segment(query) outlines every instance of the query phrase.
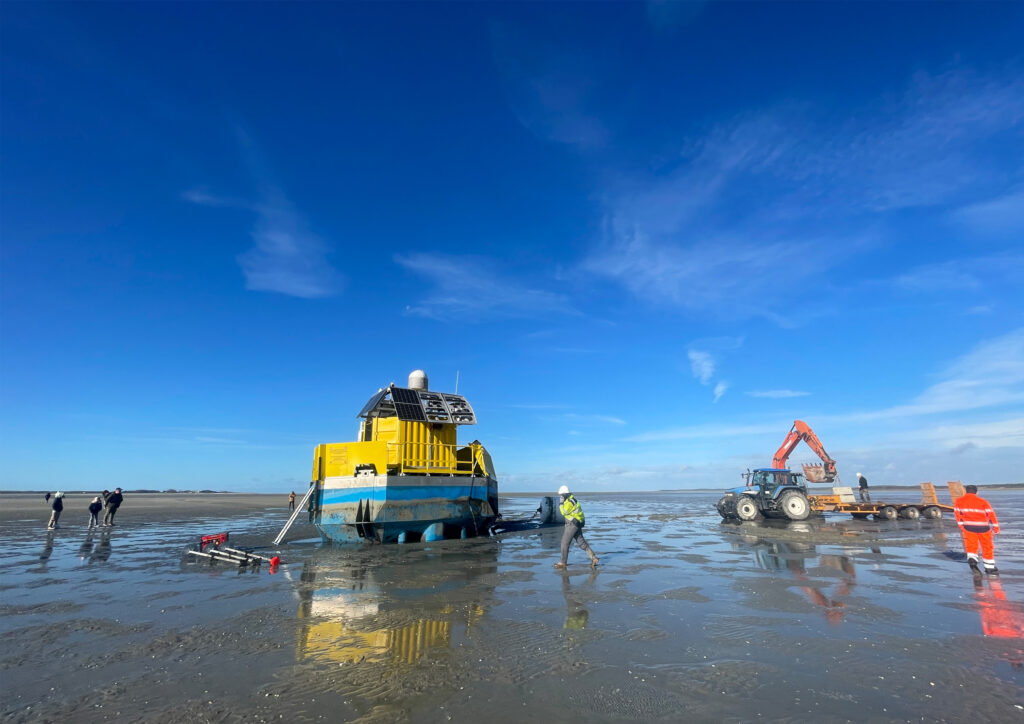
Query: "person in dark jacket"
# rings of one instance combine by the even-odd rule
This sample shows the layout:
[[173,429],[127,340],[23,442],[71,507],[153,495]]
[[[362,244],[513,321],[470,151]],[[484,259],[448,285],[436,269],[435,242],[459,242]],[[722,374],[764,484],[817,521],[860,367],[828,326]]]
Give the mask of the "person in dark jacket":
[[92,501],[88,507],[90,518],[88,528],[91,529],[100,525],[99,518],[99,512],[103,509],[103,504],[100,497],[96,496]]
[[121,492],[121,488],[118,488],[106,498],[106,510],[103,523],[104,526],[114,526],[113,518],[123,501],[123,496]]
[[48,525],[48,529],[54,529],[58,527],[58,521],[63,510],[63,504],[62,500],[65,493],[59,491],[54,494],[51,506],[52,510],[50,519]]
[[861,502],[870,503],[870,495],[868,487],[868,482],[866,477],[862,475],[862,473],[858,472],[857,476],[859,483],[859,493]]

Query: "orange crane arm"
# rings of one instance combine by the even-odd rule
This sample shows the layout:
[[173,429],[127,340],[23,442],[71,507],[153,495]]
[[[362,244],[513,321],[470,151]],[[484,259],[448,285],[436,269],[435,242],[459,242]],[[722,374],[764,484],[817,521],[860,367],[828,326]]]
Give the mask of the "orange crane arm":
[[804,421],[796,420],[788,434],[774,456],[772,463],[773,468],[782,469],[786,468],[789,457],[801,440],[807,443],[823,462],[825,472],[833,478],[836,474],[836,461],[827,454],[821,442],[811,428]]

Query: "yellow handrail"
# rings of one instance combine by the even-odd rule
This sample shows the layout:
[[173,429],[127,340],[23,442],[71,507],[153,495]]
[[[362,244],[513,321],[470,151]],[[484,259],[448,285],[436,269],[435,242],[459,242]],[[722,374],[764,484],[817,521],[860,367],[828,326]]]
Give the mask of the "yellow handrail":
[[[432,442],[388,442],[390,460],[397,458],[400,472],[451,474],[472,474],[474,469],[475,452],[470,454],[469,459],[458,460],[458,451],[460,447],[470,449],[472,447]],[[393,449],[395,456],[390,454]]]

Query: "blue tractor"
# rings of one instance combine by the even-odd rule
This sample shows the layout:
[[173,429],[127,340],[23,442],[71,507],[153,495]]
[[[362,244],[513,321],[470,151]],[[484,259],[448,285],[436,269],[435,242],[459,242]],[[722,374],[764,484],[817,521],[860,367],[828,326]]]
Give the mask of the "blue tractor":
[[728,490],[717,504],[718,513],[726,520],[752,521],[761,517],[778,518],[800,521],[808,518],[811,513],[811,507],[807,494],[806,485],[801,474],[779,468],[763,468],[745,473],[746,485]]

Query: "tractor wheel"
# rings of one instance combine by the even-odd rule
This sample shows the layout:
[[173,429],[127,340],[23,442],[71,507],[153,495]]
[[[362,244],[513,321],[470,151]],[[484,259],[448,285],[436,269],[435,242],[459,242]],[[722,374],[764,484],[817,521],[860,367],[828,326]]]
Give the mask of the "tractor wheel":
[[808,499],[801,493],[794,490],[790,490],[783,493],[780,497],[778,503],[778,507],[789,520],[801,521],[807,519],[810,514],[810,505]]
[[898,516],[898,512],[896,508],[892,506],[883,506],[875,515],[876,518],[880,520],[895,520]]
[[910,520],[917,520],[920,516],[920,512],[918,508],[912,506],[904,508],[900,511],[900,517]]
[[936,506],[928,506],[923,509],[922,513],[925,518],[930,519],[938,519],[942,518],[943,513],[942,509]]
[[732,495],[728,495],[722,497],[718,502],[716,507],[722,518],[728,520],[737,518],[736,505],[736,497]]
[[753,499],[746,495],[742,495],[735,505],[735,509],[736,517],[743,521],[752,521],[760,518],[760,512],[757,505]]

